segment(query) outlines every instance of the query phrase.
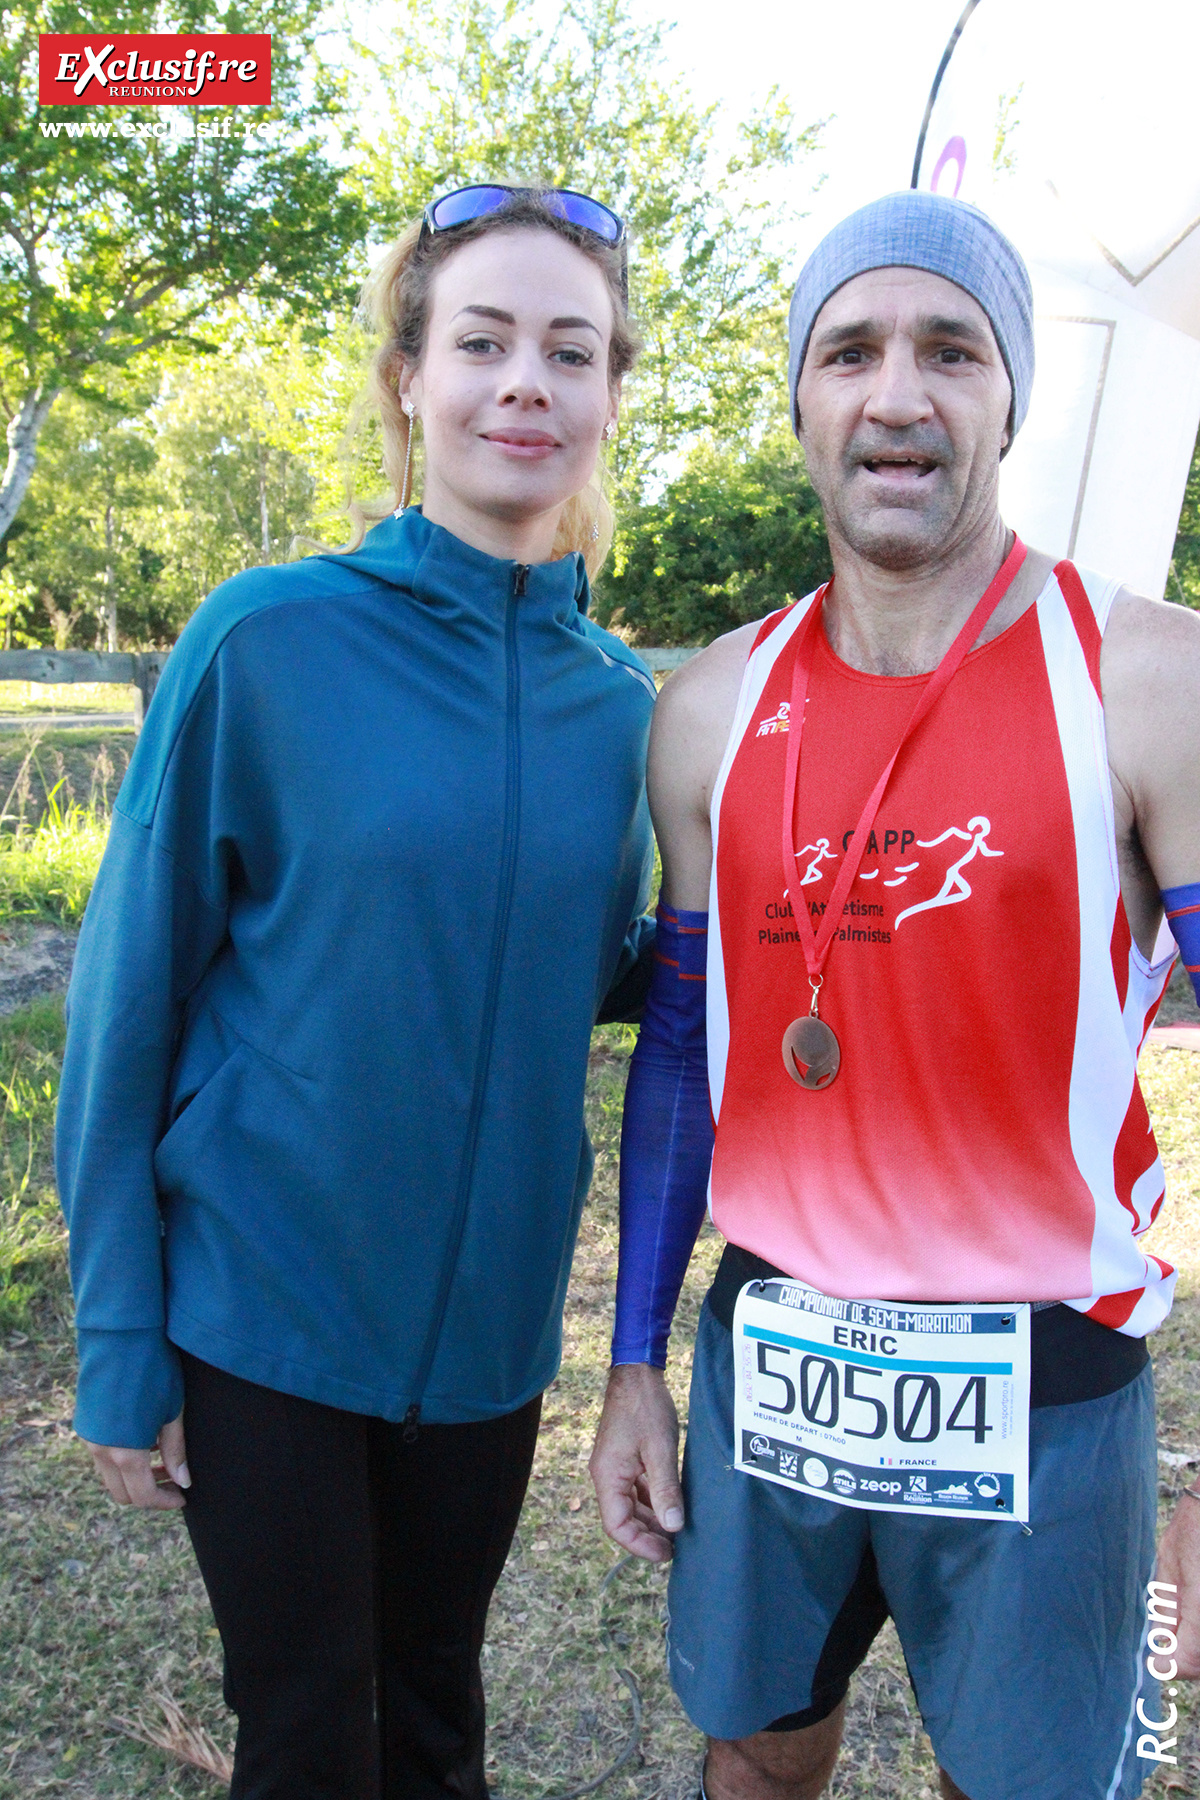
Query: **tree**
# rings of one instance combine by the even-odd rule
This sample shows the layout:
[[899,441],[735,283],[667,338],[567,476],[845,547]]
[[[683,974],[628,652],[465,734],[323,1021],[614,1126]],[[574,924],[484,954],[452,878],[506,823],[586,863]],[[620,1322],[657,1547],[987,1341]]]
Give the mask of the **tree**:
[[150,589],[163,562],[146,543],[146,518],[153,504],[157,457],[144,414],[154,391],[132,390],[119,397],[120,377],[114,377],[98,401],[67,393],[52,413],[42,433],[41,454],[22,509],[3,544],[9,630],[39,642],[49,636],[58,649],[77,644],[116,650],[118,595],[125,613],[144,613],[150,601]]
[[292,445],[295,409],[277,368],[223,359],[195,363],[174,373],[160,406],[158,443],[169,511],[190,540],[175,561],[197,572],[196,599],[225,577],[247,566],[287,560],[293,535],[309,521],[316,483],[304,457]]
[[715,144],[716,108],[700,109],[661,74],[661,27],[635,24],[627,0],[568,0],[549,21],[526,0],[459,0],[433,16],[422,0],[399,0],[391,50],[360,56],[373,69],[388,125],[358,145],[357,177],[377,233],[395,232],[440,191],[476,180],[542,180],[591,192],[626,217],[631,233],[630,301],[647,339],[645,353],[630,388],[613,456],[614,473],[626,498],[640,499],[669,460],[707,431],[725,444],[751,443],[774,413],[784,365],[782,265],[774,244],[790,219],[769,213],[761,177],[793,166],[815,146],[818,127],[797,130],[787,106],[773,94],[739,130],[736,152],[721,159]]
[[1189,471],[1174,550],[1166,587],[1165,598],[1200,610],[1200,437],[1198,437]]
[[215,584],[247,566],[289,560],[296,538],[314,530],[335,543],[345,537],[344,484],[337,452],[366,356],[362,333],[352,326],[336,329],[322,345],[306,345],[299,327],[272,333],[266,320],[253,322],[238,314],[222,323],[220,356],[177,361],[168,371],[152,419],[161,480],[155,537],[168,549],[160,584],[181,622]]
[[[32,632],[92,644],[102,611],[117,596],[122,642],[169,641],[210,586],[248,563],[286,558],[294,533],[341,540],[342,469],[336,451],[369,351],[337,285],[346,259],[330,238],[330,170],[311,146],[297,153],[206,138],[186,141],[187,171],[169,140],[43,139],[40,129],[27,141],[8,131],[0,152],[32,176],[24,215],[0,182],[0,290],[19,301],[0,324],[0,391],[18,440],[25,401],[62,391],[23,510],[0,547],[10,561],[0,612]],[[477,178],[545,179],[594,191],[628,217],[632,234],[632,294],[648,343],[612,454],[624,512],[644,537],[654,529],[650,498],[701,440],[723,453],[753,447],[779,411],[784,351],[782,270],[768,225],[760,178],[802,159],[814,142],[774,99],[742,129],[734,153],[716,153],[716,109],[699,110],[658,74],[659,30],[632,24],[626,0],[567,0],[551,22],[527,0],[455,0],[451,15],[426,16],[420,0],[402,0],[387,51],[315,79],[324,119],[361,117],[366,70],[378,81],[386,128],[371,141],[346,126],[345,202],[381,242],[445,187]],[[296,24],[284,49],[280,115],[294,121],[299,48],[311,38],[311,0],[261,0],[254,16],[220,12],[228,29]],[[223,220],[233,219],[245,257],[193,264],[135,314],[128,293],[114,311],[119,276],[142,282],[176,250],[203,252]],[[60,29],[87,22],[79,12],[23,0],[0,33],[0,68],[28,104],[30,20]],[[38,285],[4,234],[6,221],[31,234],[37,205],[46,219]],[[361,488],[378,487],[377,437],[368,428],[352,447]],[[103,477],[117,451],[137,445],[148,460],[120,476],[118,498],[103,499]],[[305,269],[304,208],[320,244]],[[253,207],[260,198],[271,216],[259,232]],[[140,264],[136,233],[153,228]],[[67,207],[66,182],[73,180],[78,218]],[[142,368],[143,399],[135,402],[133,372]],[[320,331],[313,315],[333,302]],[[53,121],[85,116],[55,108]],[[271,229],[283,246],[266,254]]]
[[[10,0],[0,30],[0,404],[7,418],[8,461],[0,487],[0,537],[9,530],[29,486],[41,433],[60,394],[100,395],[105,374],[173,344],[201,345],[213,310],[236,296],[257,295],[295,319],[316,320],[347,300],[346,259],[362,231],[362,210],[318,141],[291,141],[311,117],[327,115],[335,102],[317,70],[316,92],[300,92],[311,76],[319,0],[173,0],[170,24],[158,5],[136,0],[123,10],[122,30],[270,31],[273,39],[273,104],[254,111],[253,125],[268,124],[272,135],[222,135],[212,109],[191,113],[194,136],[117,135],[112,108],[38,108],[37,34],[108,28],[86,8],[53,0]],[[141,109],[134,122],[142,131],[164,130],[187,109]]]
[[247,566],[289,559],[297,537],[315,529],[332,543],[344,537],[344,480],[336,451],[362,371],[366,347],[357,326],[333,331],[320,345],[307,344],[301,326],[283,329],[238,307],[213,320],[210,331],[219,348],[213,355],[173,353],[154,367],[143,362],[141,383],[118,371],[101,399],[65,394],[47,424],[25,503],[0,550],[6,562],[0,619],[12,618],[18,636],[69,646],[116,646],[118,603],[120,646],[170,643],[208,590]]
[[803,596],[829,577],[830,567],[827,540],[818,500],[805,471],[803,455],[787,427],[779,427],[747,455],[703,443],[692,452],[681,475],[656,503],[641,506],[623,521],[614,562],[599,582],[595,609],[599,621],[624,632],[636,644],[700,644]]

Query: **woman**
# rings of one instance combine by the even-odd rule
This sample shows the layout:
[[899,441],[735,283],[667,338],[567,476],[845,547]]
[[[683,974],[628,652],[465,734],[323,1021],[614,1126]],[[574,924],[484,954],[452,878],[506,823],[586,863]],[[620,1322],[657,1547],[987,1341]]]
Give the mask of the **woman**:
[[[384,341],[373,369],[395,509],[349,551],[240,574],[205,601],[174,649],[120,797],[75,964],[59,1118],[59,1175],[71,1235],[81,1357],[76,1423],[114,1500],[148,1507],[182,1506],[225,1644],[227,1700],[239,1715],[235,1800],[485,1795],[480,1652],[487,1607],[514,1531],[532,1460],[542,1390],[558,1368],[561,1305],[591,1161],[581,1108],[592,1021],[619,1015],[635,986],[651,850],[642,774],[654,685],[629,650],[587,621],[587,562],[596,567],[612,530],[595,471],[636,346],[627,318],[621,221],[584,195],[485,187],[446,197],[393,248],[372,284]],[[413,421],[425,434],[423,506],[406,509]]]

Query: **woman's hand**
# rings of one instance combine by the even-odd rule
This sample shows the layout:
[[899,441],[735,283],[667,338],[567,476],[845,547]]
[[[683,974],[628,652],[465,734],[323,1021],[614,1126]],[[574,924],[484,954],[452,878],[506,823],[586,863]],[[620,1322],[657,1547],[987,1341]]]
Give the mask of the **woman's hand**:
[[[184,1489],[191,1486],[191,1478],[187,1468],[182,1414],[162,1427],[156,1448],[143,1450],[110,1447],[87,1443],[98,1473],[110,1496],[119,1504],[158,1510],[177,1510],[185,1505]],[[155,1463],[156,1450],[161,1460]]]

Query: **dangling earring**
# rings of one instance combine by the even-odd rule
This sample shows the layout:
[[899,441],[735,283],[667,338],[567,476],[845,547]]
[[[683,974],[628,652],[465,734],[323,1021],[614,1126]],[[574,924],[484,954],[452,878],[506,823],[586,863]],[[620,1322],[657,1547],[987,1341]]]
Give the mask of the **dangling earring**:
[[[589,536],[592,543],[597,542],[600,535],[598,517],[594,517]],[[614,428],[612,420],[606,422],[602,430],[602,440],[607,441],[612,437]]]
[[393,516],[399,520],[404,510],[408,498],[413,439],[415,427],[415,408],[410,398],[406,397],[400,402],[408,423],[408,427],[405,462],[398,504]]

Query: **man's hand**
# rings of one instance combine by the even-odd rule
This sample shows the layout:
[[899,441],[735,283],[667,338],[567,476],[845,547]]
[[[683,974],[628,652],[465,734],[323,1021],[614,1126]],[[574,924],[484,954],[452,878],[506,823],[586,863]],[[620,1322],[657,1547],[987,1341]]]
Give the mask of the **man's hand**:
[[627,1364],[611,1369],[602,1417],[589,1465],[604,1529],[621,1548],[653,1563],[667,1562],[673,1554],[672,1534],[683,1527],[684,1515],[678,1472],[678,1418],[662,1372],[649,1364]]
[[97,1470],[110,1496],[119,1504],[157,1510],[177,1510],[185,1505],[184,1489],[190,1487],[191,1479],[187,1467],[182,1415],[162,1426],[156,1448],[161,1461],[155,1464],[155,1449],[123,1449],[87,1443]]
[[1157,1557],[1156,1579],[1176,1586],[1177,1623],[1174,1629],[1178,1640],[1177,1658],[1179,1677],[1191,1679],[1200,1678],[1200,1502],[1185,1496],[1179,1499],[1175,1512],[1161,1540]]

